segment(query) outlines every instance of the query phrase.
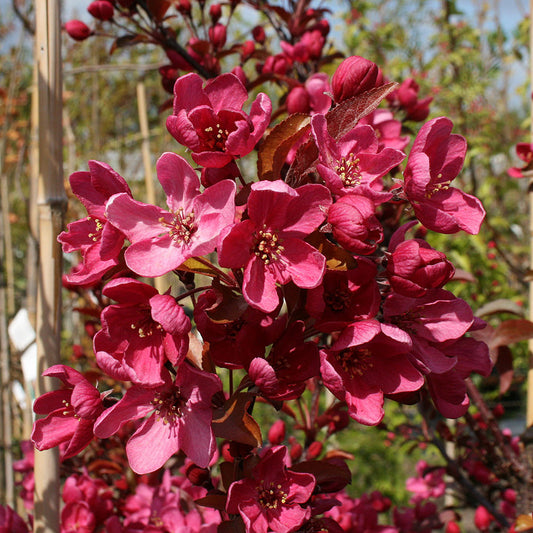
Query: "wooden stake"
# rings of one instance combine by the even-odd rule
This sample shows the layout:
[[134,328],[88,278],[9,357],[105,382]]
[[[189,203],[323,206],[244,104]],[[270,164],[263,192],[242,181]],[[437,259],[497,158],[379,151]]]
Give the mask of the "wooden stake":
[[[527,402],[526,427],[533,426],[533,339],[529,341],[529,366],[527,384]],[[528,194],[529,200],[529,227],[530,249],[530,269],[533,264],[533,179],[529,179],[529,190]],[[530,62],[530,87],[533,87],[533,0],[530,0],[530,29],[529,40]],[[533,282],[529,282],[529,319],[533,321]],[[533,106],[530,106],[530,134],[531,142],[533,142]]]
[[[37,49],[39,110],[39,186],[37,202],[39,222],[39,268],[36,323],[38,368],[37,396],[51,389],[50,379],[45,380],[40,376],[44,370],[60,361],[62,252],[57,240],[58,233],[62,230],[64,214],[66,209],[66,198],[63,181],[62,140],[62,96],[60,0],[35,0],[35,11]],[[34,533],[56,533],[60,531],[59,506],[59,495],[60,485],[58,449],[35,453]]]

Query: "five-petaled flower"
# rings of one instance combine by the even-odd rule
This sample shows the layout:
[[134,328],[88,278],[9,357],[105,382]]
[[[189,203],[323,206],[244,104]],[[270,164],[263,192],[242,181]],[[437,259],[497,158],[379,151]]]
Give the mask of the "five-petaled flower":
[[73,269],[66,277],[67,282],[74,285],[92,285],[100,281],[103,275],[119,263],[118,257],[123,246],[124,236],[117,228],[107,222],[105,211],[106,204],[110,197],[120,192],[131,198],[131,192],[125,180],[107,164],[97,161],[88,161],[89,171],[74,172],[69,179],[72,191],[85,207],[88,213],[87,217],[68,224],[67,231],[60,234],[58,238],[65,252],[81,251],[82,262]]
[[248,98],[248,92],[237,76],[231,73],[223,74],[203,85],[203,80],[194,72],[178,78],[174,87],[174,95],[173,114],[167,118],[166,126],[171,135],[181,144],[192,150],[192,159],[201,166],[220,168],[252,151],[263,135],[270,121],[272,106],[270,100],[264,93],[260,93],[252,104],[249,116],[241,109]]
[[161,294],[152,286],[131,278],[118,278],[109,282],[102,291],[104,295],[119,302],[108,306],[102,312],[101,317],[102,329],[94,336],[94,349],[99,366],[110,376],[116,379],[130,381],[147,386],[162,385],[168,372],[163,366],[168,361],[177,366],[184,358],[188,349],[188,334],[191,328],[190,321],[183,309],[170,294]]
[[100,438],[106,438],[117,432],[124,423],[149,415],[126,444],[126,452],[131,469],[140,474],[152,472],[160,468],[174,454],[181,450],[195,463],[201,467],[207,467],[215,452],[216,442],[211,425],[212,419],[211,397],[222,388],[220,379],[214,374],[199,370],[184,362],[179,366],[174,383],[168,378],[161,387],[149,388],[134,385],[128,389],[121,400],[103,413],[96,422],[94,429],[95,435]]
[[131,243],[125,253],[125,259],[129,268],[141,276],[160,276],[177,268],[188,259],[196,255],[203,255],[214,251],[221,229],[234,222],[235,206],[235,183],[229,180],[218,182],[200,193],[200,182],[196,173],[184,158],[173,153],[164,153],[157,162],[157,175],[167,196],[169,211],[134,200],[127,194],[116,194],[108,201],[106,213],[108,220],[125,234]]
[[413,207],[416,216],[421,223],[429,229],[446,234],[451,234],[463,230],[471,234],[477,234],[485,215],[481,202],[477,198],[450,186],[462,167],[466,151],[466,141],[461,135],[451,134],[453,124],[447,117],[438,117],[424,124],[417,135],[409,155],[404,175],[405,180],[404,191],[407,198]]
[[103,410],[101,395],[98,391],[80,372],[67,366],[59,364],[51,367],[44,372],[42,376],[55,377],[61,380],[65,386],[61,389],[45,393],[35,400],[33,408],[35,413],[49,415],[45,418],[39,419],[35,422],[31,437],[33,442],[38,450],[43,450],[51,448],[63,443],[68,443],[62,455],[63,460],[75,456],[83,450],[93,439],[93,427],[96,420]]
[[300,288],[314,288],[320,284],[325,270],[325,257],[302,239],[319,227],[331,202],[330,192],[323,185],[310,184],[294,189],[278,179],[278,181],[254,183],[248,201],[248,218],[228,229],[222,237],[219,253],[219,262],[221,266],[233,268],[244,267],[243,294],[249,304],[268,313],[274,310],[279,304],[279,297],[276,288],[276,283],[283,285],[292,280]]
[[240,514],[246,526],[246,533],[266,533],[270,531],[277,533],[288,533],[296,530],[304,521],[310,517],[311,509],[305,505],[311,496],[315,485],[314,476],[310,474],[293,472],[287,468],[288,452],[286,446],[276,446],[266,451],[258,464],[254,468],[250,477],[235,482],[229,487],[226,509],[229,514]]

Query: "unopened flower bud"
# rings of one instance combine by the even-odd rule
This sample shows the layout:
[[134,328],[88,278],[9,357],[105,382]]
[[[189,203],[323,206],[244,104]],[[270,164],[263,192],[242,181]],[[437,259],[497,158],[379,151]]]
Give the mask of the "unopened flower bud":
[[226,28],[223,24],[217,23],[209,28],[208,32],[209,34],[209,38],[211,42],[216,49],[222,48],[226,42]]
[[189,0],[179,0],[177,4],[177,9],[181,14],[185,16],[189,16],[191,12],[191,5]]
[[315,459],[321,454],[323,447],[323,443],[318,441],[314,441],[309,447],[307,451],[307,460],[311,460]]
[[263,44],[264,43],[266,38],[266,34],[264,28],[261,26],[257,26],[252,29],[252,35],[255,41],[259,43],[259,44]]
[[218,22],[222,15],[221,5],[219,4],[212,4],[209,10],[209,14],[211,18],[213,24],[215,24]]
[[64,26],[65,30],[71,38],[78,41],[82,41],[86,39],[93,34],[93,31],[83,22],[79,20],[74,20],[67,21]]
[[285,438],[285,422],[280,419],[273,424],[269,430],[268,435],[268,440],[273,446],[281,444]]
[[301,444],[297,442],[296,442],[291,446],[290,451],[290,455],[291,459],[293,462],[298,461],[301,457],[303,450],[303,448]]
[[309,113],[310,109],[309,95],[304,87],[294,87],[290,92],[287,97],[286,102],[287,110],[289,114],[298,113]]
[[109,1],[105,0],[94,0],[87,8],[89,13],[95,18],[103,21],[107,21],[113,18],[114,12],[114,7]]
[[339,102],[363,93],[368,91],[383,84],[383,77],[381,71],[377,65],[371,61],[359,56],[351,56],[343,61],[337,69],[332,78],[332,89],[335,102]]
[[482,506],[478,506],[475,512],[474,519],[474,523],[477,528],[481,531],[486,531],[488,530],[493,519],[492,515],[488,512],[486,508]]

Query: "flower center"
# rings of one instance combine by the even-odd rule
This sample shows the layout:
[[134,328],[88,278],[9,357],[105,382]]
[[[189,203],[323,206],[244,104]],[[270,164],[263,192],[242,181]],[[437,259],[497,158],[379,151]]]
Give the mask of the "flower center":
[[264,480],[262,480],[258,488],[258,501],[263,507],[269,510],[274,510],[278,508],[278,505],[282,505],[286,503],[288,496],[286,492],[282,490],[282,485],[271,483],[266,486]]
[[352,152],[348,156],[344,157],[339,160],[335,169],[345,187],[353,187],[361,183],[361,171],[359,165],[360,160]]
[[227,139],[230,132],[226,129],[223,129],[221,125],[218,122],[215,127],[211,126],[204,129],[204,132],[208,134],[206,141],[206,143],[211,150],[220,151],[224,152],[226,149],[225,144]]
[[198,226],[194,223],[195,217],[193,212],[186,214],[181,206],[174,214],[172,221],[168,222],[162,217],[158,220],[162,225],[166,227],[171,238],[176,244],[185,245],[189,243],[193,235],[196,231]]
[[[435,194],[443,190],[448,190],[451,182],[451,180],[447,180],[449,181],[428,184],[427,189],[426,187],[425,197],[429,199]],[[441,179],[443,174],[439,173],[437,176],[437,179]]]
[[336,354],[336,357],[342,369],[352,377],[361,376],[373,366],[372,358],[372,354],[369,349],[365,348],[352,347],[341,351]]
[[88,233],[89,240],[90,238],[93,242],[97,242],[99,239],[100,241],[102,231],[104,226],[104,224],[100,219],[91,217],[92,216],[88,216],[86,220],[94,222],[95,227],[93,231],[94,232]]
[[62,400],[62,404],[63,404],[65,410],[61,413],[65,416],[72,416],[75,418],[79,419],[81,417],[75,413],[74,408],[67,400]]
[[260,258],[267,265],[278,260],[284,249],[278,236],[275,232],[268,230],[265,225],[262,230],[254,234],[254,246],[253,250],[256,256]]
[[131,330],[136,331],[139,338],[143,338],[147,337],[152,336],[155,331],[162,331],[162,326],[158,323],[153,320],[151,314],[150,308],[146,308],[140,312],[140,318],[136,322],[132,322],[130,325]]
[[324,294],[324,302],[332,311],[337,312],[341,312],[345,310],[348,306],[350,301],[350,295],[351,293],[347,290],[337,288],[332,292],[328,292]]
[[419,323],[419,319],[423,318],[422,310],[419,306],[406,312],[400,315],[389,317],[388,321],[411,335],[416,335],[417,333],[415,327],[416,324]]
[[157,420],[162,420],[164,424],[175,424],[179,418],[183,417],[183,410],[186,404],[186,398],[182,396],[179,387],[174,387],[171,391],[156,393],[151,403],[154,407]]

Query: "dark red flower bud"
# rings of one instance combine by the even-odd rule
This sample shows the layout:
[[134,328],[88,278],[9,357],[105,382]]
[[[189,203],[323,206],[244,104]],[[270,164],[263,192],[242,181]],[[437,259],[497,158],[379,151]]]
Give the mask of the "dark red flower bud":
[[65,30],[73,40],[82,41],[86,39],[93,34],[93,31],[83,22],[79,20],[71,20],[66,22],[64,26]]
[[211,18],[213,24],[215,24],[218,22],[222,15],[222,11],[221,6],[220,4],[212,4],[209,10],[209,14]]
[[498,418],[502,417],[505,413],[505,409],[501,403],[499,403],[492,409],[493,415],[497,418]]
[[250,58],[253,53],[255,50],[255,44],[252,40],[248,40],[241,44],[241,57],[243,62]]
[[309,447],[307,451],[307,460],[311,460],[315,459],[321,454],[323,447],[323,443],[318,441],[314,441]]
[[210,480],[210,474],[209,469],[200,467],[193,463],[190,463],[185,470],[185,474],[188,479],[193,485],[197,486],[201,486]]
[[301,457],[302,456],[303,448],[301,444],[297,442],[296,442],[291,446],[290,451],[290,456],[292,461],[294,462],[298,461]]
[[95,18],[103,21],[107,21],[113,18],[114,12],[114,7],[109,1],[105,0],[94,0],[87,8],[89,13]]
[[287,110],[289,114],[298,113],[309,113],[311,109],[310,106],[309,95],[304,87],[294,87],[290,92],[287,97],[286,102]]
[[335,102],[339,102],[368,91],[383,84],[383,77],[381,71],[377,65],[371,61],[359,56],[351,56],[343,61],[339,66],[333,76],[331,84]]
[[252,29],[252,35],[255,41],[259,43],[259,44],[263,44],[264,43],[266,38],[266,34],[264,28],[261,26],[257,26]]
[[383,239],[383,229],[379,221],[375,215],[375,207],[373,202],[368,198],[364,196],[355,194],[349,194],[342,197],[330,207],[328,214],[328,221],[331,225],[334,238],[346,249],[355,253],[366,255],[372,253],[376,250],[377,246]]
[[189,0],[179,0],[177,5],[177,9],[182,15],[189,16],[191,12],[191,4]]
[[286,430],[284,421],[280,419],[273,424],[269,430],[268,435],[268,440],[273,446],[281,444],[285,438],[285,430]]
[[209,34],[209,38],[211,42],[216,49],[222,48],[226,42],[226,28],[223,24],[217,23],[209,28],[208,32]]

